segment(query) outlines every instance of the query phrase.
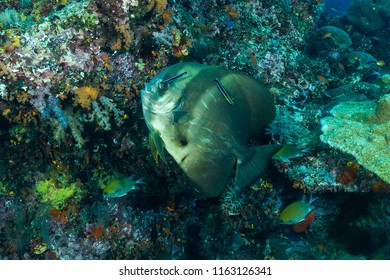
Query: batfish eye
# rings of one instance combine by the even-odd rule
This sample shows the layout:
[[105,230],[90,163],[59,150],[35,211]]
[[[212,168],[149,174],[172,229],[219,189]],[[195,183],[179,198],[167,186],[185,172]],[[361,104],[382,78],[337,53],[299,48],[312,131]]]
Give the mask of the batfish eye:
[[187,74],[187,72],[182,72],[184,73],[181,73],[170,78],[163,80],[159,83],[159,88],[162,90],[167,90],[169,87],[171,83],[172,83],[181,77]]
[[159,88],[159,89],[163,90],[167,90],[169,88],[170,84],[168,82],[162,81],[161,81],[158,86]]

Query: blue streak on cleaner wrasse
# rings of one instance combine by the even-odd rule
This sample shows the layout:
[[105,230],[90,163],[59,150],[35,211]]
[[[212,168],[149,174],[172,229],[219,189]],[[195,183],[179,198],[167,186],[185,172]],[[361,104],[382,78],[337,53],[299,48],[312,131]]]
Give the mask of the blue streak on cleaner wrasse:
[[228,103],[228,104],[233,105],[234,105],[234,102],[232,98],[231,98],[222,84],[217,77],[216,79],[215,77],[214,81],[216,84],[218,89],[224,97]]
[[[165,162],[164,149],[171,155],[190,179],[195,183],[197,190],[208,197],[214,197],[220,195],[227,183],[233,170],[235,170],[235,177],[234,186],[236,194],[240,194],[242,190],[251,185],[266,172],[270,157],[280,149],[281,145],[266,145],[249,148],[248,143],[251,138],[275,118],[275,107],[272,95],[263,84],[251,77],[242,73],[196,63],[179,63],[169,67],[154,77],[141,92],[142,103],[144,118],[150,132],[149,140],[152,153],[156,159],[160,156]],[[221,94],[221,89],[216,84],[216,79],[234,99],[234,106],[231,105],[225,95]]]

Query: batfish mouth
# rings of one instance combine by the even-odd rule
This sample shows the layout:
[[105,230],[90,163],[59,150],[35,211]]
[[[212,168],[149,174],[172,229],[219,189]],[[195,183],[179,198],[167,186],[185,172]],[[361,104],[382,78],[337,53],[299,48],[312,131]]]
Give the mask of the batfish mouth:
[[151,88],[152,88],[150,84],[151,83],[145,83],[144,85],[144,89],[142,90],[141,91],[142,96],[144,94],[151,94],[152,92]]
[[180,96],[177,90],[174,86],[170,87],[170,90],[166,92],[162,91],[157,88],[159,83],[162,80],[158,80],[154,79],[150,82],[145,84],[144,88],[141,92],[141,100],[144,113],[145,111],[150,113],[163,115],[170,114],[175,107],[177,107],[178,96]]
[[145,89],[141,90],[141,98],[142,108],[145,115],[145,112],[150,111],[151,103],[152,103],[151,100],[152,93],[148,90],[151,90],[145,84]]

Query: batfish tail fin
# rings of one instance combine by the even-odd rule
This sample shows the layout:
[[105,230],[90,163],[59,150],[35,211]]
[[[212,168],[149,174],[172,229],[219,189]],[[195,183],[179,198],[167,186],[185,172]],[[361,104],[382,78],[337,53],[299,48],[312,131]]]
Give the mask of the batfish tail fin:
[[235,183],[235,192],[238,197],[243,190],[253,184],[266,172],[270,158],[283,146],[279,145],[265,145],[263,146],[253,147],[246,149],[244,153],[240,155],[243,157],[237,161]]

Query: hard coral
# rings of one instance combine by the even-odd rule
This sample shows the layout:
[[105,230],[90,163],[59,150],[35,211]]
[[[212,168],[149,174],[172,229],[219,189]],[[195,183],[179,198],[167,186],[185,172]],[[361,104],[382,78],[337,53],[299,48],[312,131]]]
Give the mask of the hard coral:
[[348,48],[352,45],[352,42],[349,35],[346,32],[339,28],[332,26],[325,26],[321,28],[320,27],[319,31],[322,35],[322,39],[331,38],[336,46],[343,49]]
[[74,101],[75,105],[79,105],[83,108],[88,109],[91,107],[91,102],[97,99],[99,94],[99,92],[96,88],[88,86],[82,86],[74,90],[75,98],[74,96]]
[[390,177],[389,173],[390,165],[390,112],[390,93],[384,96],[377,102],[373,101],[359,102],[343,102],[336,106],[331,111],[332,117],[326,117],[321,120],[323,134],[320,137],[322,141],[349,154],[353,155],[359,163],[369,170],[375,173],[385,181],[390,183]]

